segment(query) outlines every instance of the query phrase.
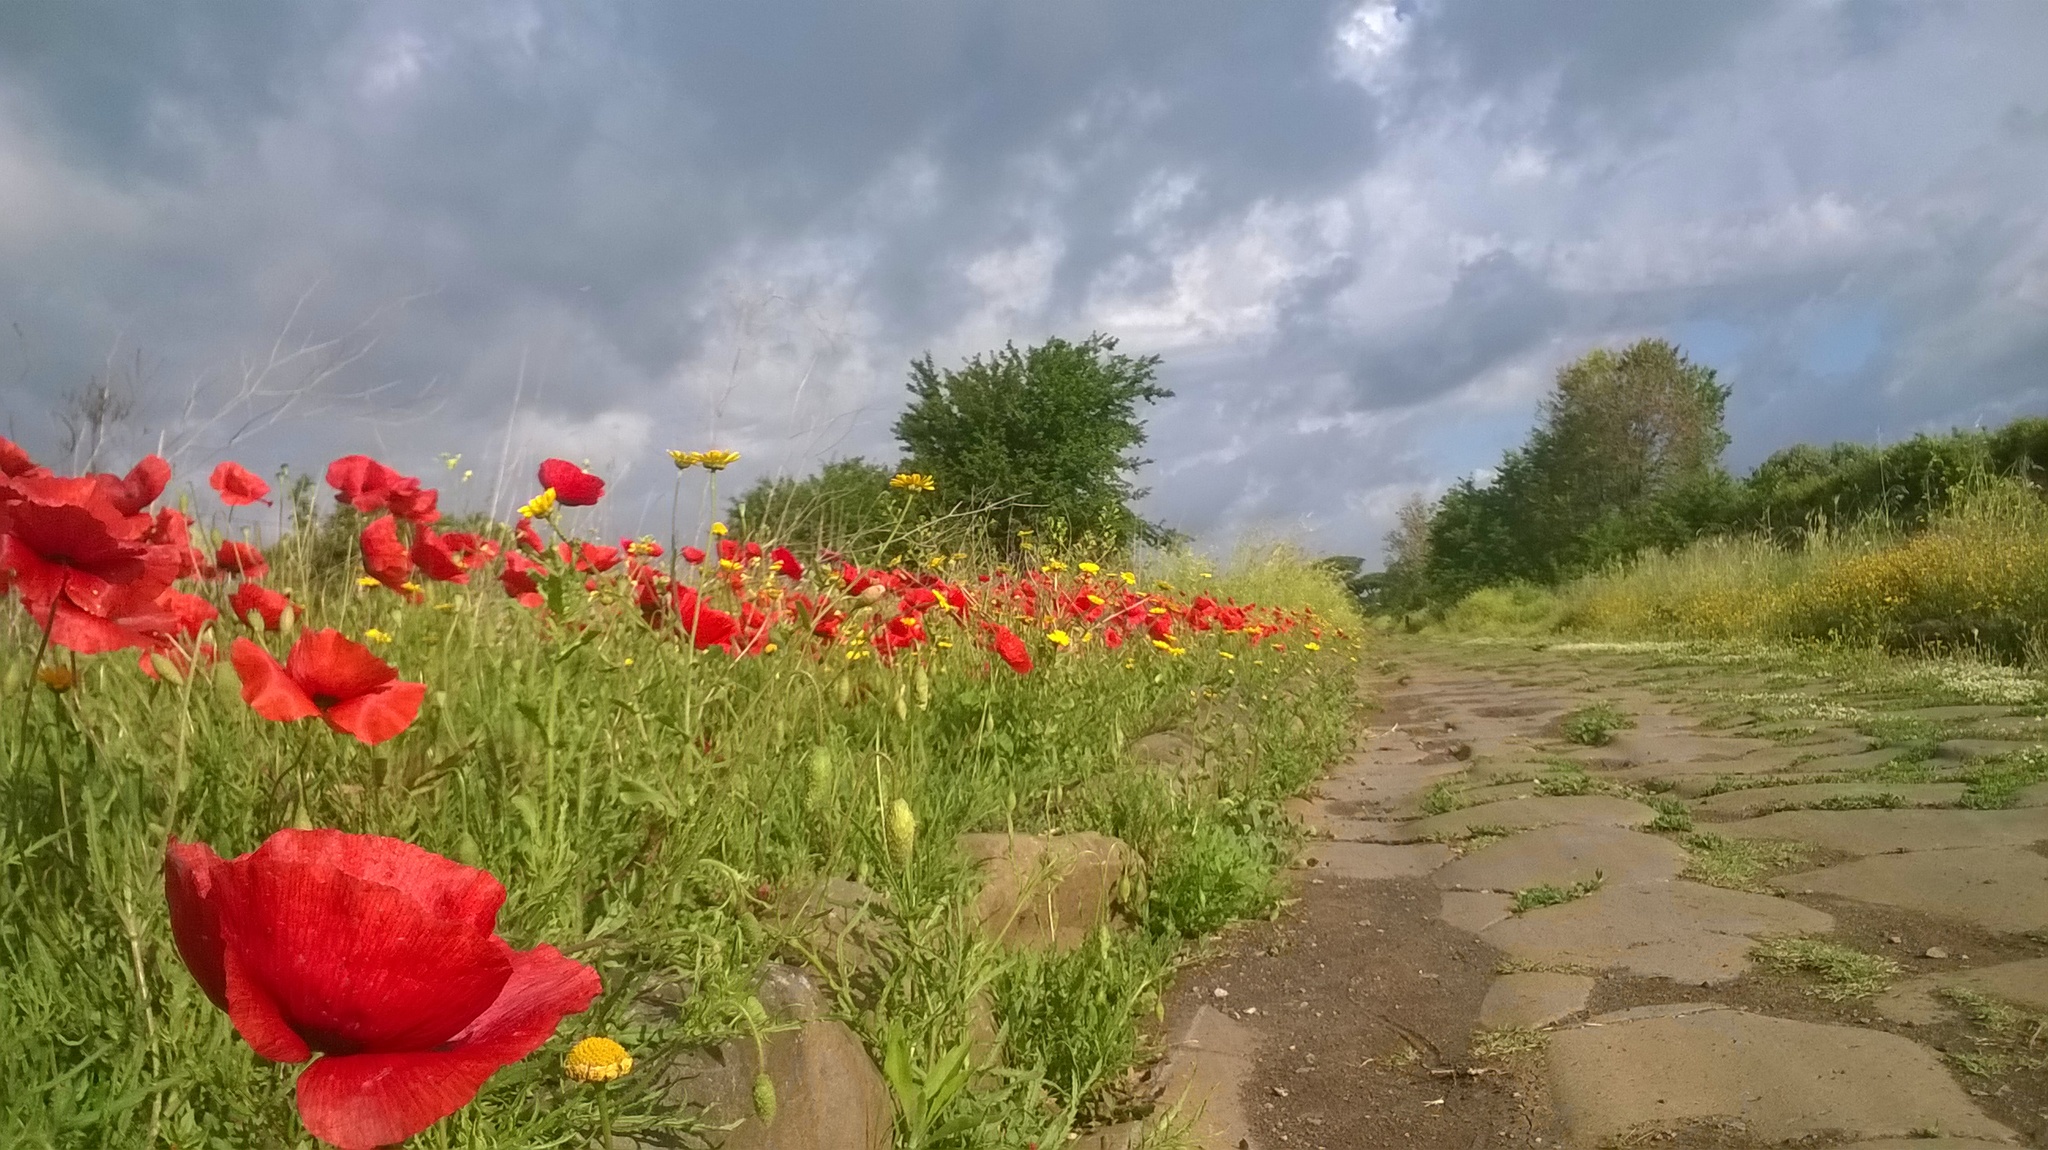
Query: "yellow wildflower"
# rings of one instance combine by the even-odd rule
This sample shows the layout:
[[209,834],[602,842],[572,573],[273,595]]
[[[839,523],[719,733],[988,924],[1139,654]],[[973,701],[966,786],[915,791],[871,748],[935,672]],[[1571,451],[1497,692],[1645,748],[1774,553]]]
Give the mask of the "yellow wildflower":
[[1083,561],[1077,565],[1079,571],[1086,574],[1092,575],[1100,573],[1100,567],[1096,563]]
[[1304,648],[1309,651],[1320,651],[1321,647],[1319,643],[1312,641],[1304,644]]
[[717,472],[740,460],[740,454],[732,451],[718,450],[706,450],[698,454],[698,463],[708,471]]
[[716,521],[711,525],[710,532],[713,536],[720,537],[725,537],[728,533],[727,525],[720,521]]
[[695,451],[684,451],[670,448],[667,453],[678,470],[686,470],[699,464],[703,461],[703,453]]
[[1056,629],[1047,633],[1047,640],[1059,647],[1067,647],[1071,642],[1071,638],[1064,630]]
[[1047,560],[1041,569],[1047,572],[1057,572],[1066,570],[1067,565],[1062,561],[1056,558],[1052,558]]
[[935,491],[935,481],[933,477],[924,473],[907,472],[894,475],[890,481],[890,488],[914,493]]
[[567,1077],[579,1082],[610,1082],[631,1073],[633,1065],[633,1056],[621,1045],[609,1037],[593,1036],[581,1040],[573,1046],[565,1059],[564,1070]]
[[1128,586],[1135,586],[1137,582],[1137,578],[1133,572],[1128,571],[1124,571],[1119,574],[1119,578]]
[[365,575],[366,576],[360,576],[357,580],[358,585],[362,587],[374,587],[380,585],[380,581],[373,577]]
[[1233,660],[1237,657],[1234,653],[1227,651],[1218,651],[1217,653],[1220,658],[1227,660]]
[[53,664],[40,667],[36,673],[38,679],[54,693],[62,694],[72,688],[76,681],[76,674],[71,668],[63,665]]
[[364,638],[369,641],[381,644],[390,644],[393,640],[393,636],[377,628],[369,628],[364,633]]
[[552,514],[557,505],[557,492],[550,486],[519,509],[519,515],[532,519],[544,519]]

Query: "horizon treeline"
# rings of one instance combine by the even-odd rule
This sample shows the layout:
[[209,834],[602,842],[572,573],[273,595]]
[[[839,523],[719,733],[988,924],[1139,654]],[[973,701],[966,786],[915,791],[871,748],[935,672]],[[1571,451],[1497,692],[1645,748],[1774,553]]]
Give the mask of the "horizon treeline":
[[[1384,570],[1351,575],[1351,584],[1368,606],[1391,614],[1444,609],[1477,589],[1517,584],[1556,586],[1628,561],[1647,551],[1670,553],[1712,536],[1758,536],[1792,549],[1816,534],[1872,529],[1894,534],[1918,531],[1961,494],[2004,476],[2048,488],[2048,418],[2026,416],[1997,429],[1959,429],[1880,446],[1853,442],[1790,445],[1739,477],[1724,467],[1726,385],[1668,341],[1645,338],[1618,351],[1600,348],[1561,368],[1526,443],[1507,452],[1487,483],[1467,476],[1434,502],[1417,497],[1404,506],[1388,538]],[[1363,563],[1341,558],[1332,563],[1357,573]]]

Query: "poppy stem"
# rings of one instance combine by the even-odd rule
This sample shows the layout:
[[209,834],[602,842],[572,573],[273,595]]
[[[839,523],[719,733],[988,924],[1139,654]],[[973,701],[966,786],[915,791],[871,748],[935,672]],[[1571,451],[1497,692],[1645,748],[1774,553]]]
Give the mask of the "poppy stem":
[[68,571],[60,582],[57,594],[53,597],[50,610],[42,628],[42,634],[31,665],[30,676],[24,695],[16,745],[25,747],[30,713],[35,694],[34,687],[35,676],[49,647],[54,626],[54,619],[68,586],[69,575]]

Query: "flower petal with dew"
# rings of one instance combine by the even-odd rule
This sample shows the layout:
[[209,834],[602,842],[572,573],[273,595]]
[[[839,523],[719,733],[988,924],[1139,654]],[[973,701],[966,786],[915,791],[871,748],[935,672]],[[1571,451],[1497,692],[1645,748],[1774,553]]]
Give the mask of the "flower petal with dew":
[[600,501],[605,491],[605,480],[566,460],[551,458],[542,462],[538,470],[538,479],[542,487],[553,490],[563,506],[590,506]]
[[323,1055],[297,1079],[296,1098],[301,1119],[315,1136],[344,1150],[365,1150],[402,1142],[467,1104],[496,1069],[525,1057],[552,1036],[563,1016],[585,1010],[601,988],[596,972],[547,946],[515,951],[493,932],[505,889],[493,877],[396,839],[326,830],[282,830],[250,854],[223,861],[208,845],[170,840],[163,869],[176,947],[198,984],[260,1056],[294,1063]]
[[208,483],[216,492],[222,503],[228,506],[244,506],[260,502],[268,505],[269,484],[239,464],[231,461],[223,461],[214,468]]
[[330,628],[305,633],[294,645],[282,667],[261,645],[239,637],[231,647],[230,658],[242,683],[242,698],[263,718],[283,722],[319,716],[331,729],[351,735],[366,745],[376,745],[402,732],[415,720],[427,690],[424,684],[400,681],[395,670],[364,647]]

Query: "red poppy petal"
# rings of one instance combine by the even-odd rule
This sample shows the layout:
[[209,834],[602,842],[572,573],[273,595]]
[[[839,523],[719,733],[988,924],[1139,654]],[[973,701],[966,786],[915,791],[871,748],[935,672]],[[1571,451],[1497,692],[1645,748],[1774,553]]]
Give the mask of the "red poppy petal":
[[306,632],[294,645],[286,660],[287,673],[309,696],[326,696],[338,701],[345,701],[371,692],[396,678],[396,671],[364,647],[331,628]]
[[53,619],[39,610],[37,623],[49,622],[50,642],[79,654],[96,654],[149,645],[149,638],[136,630],[113,621],[78,609],[67,602],[59,601]]
[[276,999],[255,977],[233,947],[223,951],[226,1009],[237,1031],[258,1055],[275,1062],[300,1063],[312,1057],[312,1049],[285,1017]]
[[230,648],[230,659],[242,682],[242,699],[262,717],[274,721],[292,721],[319,715],[319,708],[264,648],[245,638],[237,638]]
[[258,849],[268,860],[328,867],[365,881],[388,886],[406,894],[439,917],[466,922],[483,935],[492,932],[506,891],[491,873],[462,864],[403,840],[379,835],[355,834],[329,829],[300,830],[289,828],[273,833]]
[[511,955],[513,973],[493,1005],[443,1051],[323,1057],[299,1077],[296,1096],[302,1121],[317,1137],[348,1150],[362,1150],[401,1142],[468,1103],[493,1072],[534,1052],[554,1034],[563,1016],[584,1011],[602,989],[597,971],[545,945]]
[[376,745],[404,731],[416,718],[427,690],[425,684],[399,681],[330,707],[321,715],[332,729],[353,736],[366,745]]
[[169,841],[164,862],[164,883],[174,939],[181,958],[208,998],[225,1011],[227,1005],[218,904],[213,896],[226,865],[206,843],[181,843],[174,837]]
[[343,1150],[365,1150],[398,1145],[469,1103],[489,1076],[505,1064],[487,1054],[457,1051],[324,1056],[300,1074],[296,1086],[297,1107],[304,1126],[316,1137]]
[[232,1005],[237,967],[274,999],[283,1018],[315,1049],[335,1053],[429,1049],[463,1030],[493,1003],[511,975],[510,947],[469,919],[446,918],[402,889],[361,879],[326,865],[290,861],[283,852],[260,850],[236,862],[232,896],[222,920]]

